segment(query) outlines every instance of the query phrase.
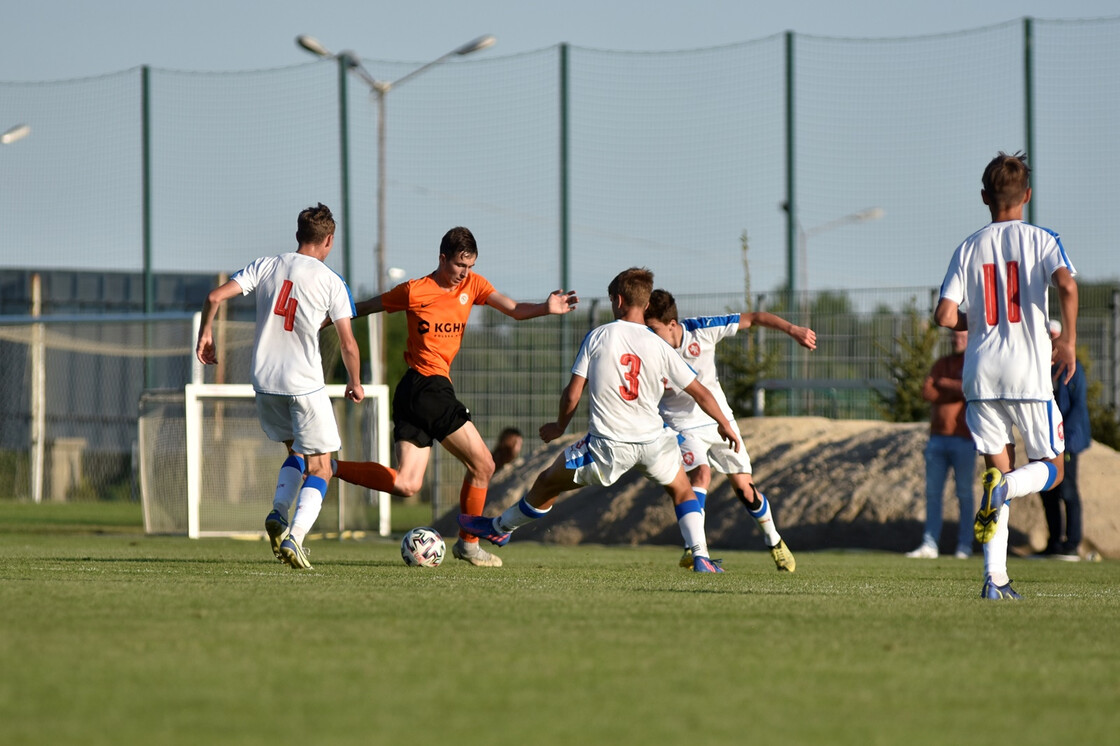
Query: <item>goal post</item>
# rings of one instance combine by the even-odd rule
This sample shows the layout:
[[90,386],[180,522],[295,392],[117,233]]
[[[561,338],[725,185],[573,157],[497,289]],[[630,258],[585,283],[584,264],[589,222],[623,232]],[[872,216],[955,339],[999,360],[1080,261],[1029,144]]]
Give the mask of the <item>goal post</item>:
[[[191,538],[244,535],[263,535],[263,520],[269,509],[283,455],[283,446],[268,439],[260,428],[255,409],[255,392],[250,384],[217,384],[193,383],[180,390],[146,392],[141,401],[139,449],[140,483],[146,533],[185,534]],[[341,459],[389,463],[390,447],[388,386],[364,385],[366,397],[358,404],[345,399],[345,385],[329,385],[325,388],[333,403],[342,441]],[[390,496],[331,479],[326,502],[313,532],[344,536],[371,529],[384,537],[390,534]]]

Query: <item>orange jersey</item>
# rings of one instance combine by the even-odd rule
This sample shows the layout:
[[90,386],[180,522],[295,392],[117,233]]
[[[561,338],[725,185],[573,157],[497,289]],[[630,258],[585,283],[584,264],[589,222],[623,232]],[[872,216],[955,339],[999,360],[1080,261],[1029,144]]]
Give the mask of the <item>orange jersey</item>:
[[473,305],[484,305],[495,288],[481,275],[471,272],[463,282],[450,290],[443,289],[430,277],[414,279],[397,286],[381,296],[383,308],[387,312],[405,311],[408,325],[407,345],[404,357],[407,364],[422,375],[436,375],[450,378],[450,366],[460,348],[462,339]]

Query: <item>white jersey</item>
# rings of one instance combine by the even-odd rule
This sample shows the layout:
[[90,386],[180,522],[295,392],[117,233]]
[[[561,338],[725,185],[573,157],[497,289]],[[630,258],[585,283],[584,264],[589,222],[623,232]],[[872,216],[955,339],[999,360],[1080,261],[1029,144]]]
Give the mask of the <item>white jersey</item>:
[[309,256],[293,252],[259,259],[231,276],[241,287],[244,296],[256,291],[256,328],[252,364],[252,383],[255,391],[261,393],[299,396],[314,392],[324,386],[318,331],[328,314],[333,321],[354,316],[355,310],[349,289],[344,280],[321,261]]
[[968,317],[968,340],[963,371],[963,388],[966,401],[995,399],[1048,400],[1053,397],[1051,374],[1051,343],[1048,332],[1048,289],[1055,271],[1063,267],[1075,273],[1056,232],[1016,220],[991,223],[969,237],[955,250],[940,292],[941,297],[957,303]]
[[[733,414],[718,379],[715,360],[715,345],[722,339],[735,335],[739,329],[740,314],[682,319],[679,323],[683,329],[681,345],[676,351],[697,373],[697,379],[710,390],[719,406],[730,422],[733,418]],[[714,420],[703,411],[692,397],[666,382],[664,394],[658,407],[665,423],[678,432],[688,429],[713,424]]]
[[642,324],[621,320],[617,320],[592,330],[584,339],[571,370],[572,374],[588,379],[589,395],[589,431],[591,435],[622,442],[644,443],[653,441],[662,436],[663,424],[657,409],[665,381],[682,390],[696,379],[696,373],[663,340]]

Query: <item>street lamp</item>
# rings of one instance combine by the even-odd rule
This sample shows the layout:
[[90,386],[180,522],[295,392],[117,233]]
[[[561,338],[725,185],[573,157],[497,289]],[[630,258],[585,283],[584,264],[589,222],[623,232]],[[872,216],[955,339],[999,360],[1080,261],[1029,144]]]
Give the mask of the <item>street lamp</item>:
[[[791,245],[789,256],[790,260],[787,290],[788,294],[789,310],[793,311],[796,296],[799,325],[809,326],[811,322],[806,294],[807,289],[807,244],[810,237],[850,224],[879,220],[885,216],[885,210],[880,207],[873,207],[835,219],[805,230],[795,215],[791,213],[788,203],[782,203],[781,208],[791,214],[792,225],[796,230],[797,241],[796,252],[797,263],[796,272],[793,264],[794,250]],[[794,347],[788,361],[789,367],[789,378],[794,380],[798,358],[801,363],[801,379],[808,379],[808,359],[804,351]],[[799,414],[798,409],[791,391],[790,402],[790,414]],[[812,389],[808,394],[808,406],[812,408]]]
[[31,130],[29,125],[21,124],[13,127],[0,134],[0,145],[5,145],[13,143],[27,136]]
[[[377,228],[375,251],[377,286],[377,294],[385,292],[387,275],[385,247],[386,143],[386,98],[389,91],[429,69],[454,56],[462,56],[491,47],[496,43],[496,37],[489,35],[478,37],[390,82],[375,79],[363,66],[359,56],[352,51],[345,50],[336,54],[331,52],[315,38],[307,35],[296,36],[296,43],[306,51],[321,57],[338,59],[369,87],[376,100],[377,110]],[[383,326],[379,348],[379,376],[375,376],[375,381],[384,383],[384,364],[385,358]]]
[[807,263],[807,241],[811,237],[849,224],[879,220],[885,216],[885,210],[880,207],[873,207],[841,217],[809,229],[803,229],[799,221],[796,222],[798,233],[798,263],[800,271],[799,283],[802,293],[801,310],[804,311],[804,292],[808,290]]

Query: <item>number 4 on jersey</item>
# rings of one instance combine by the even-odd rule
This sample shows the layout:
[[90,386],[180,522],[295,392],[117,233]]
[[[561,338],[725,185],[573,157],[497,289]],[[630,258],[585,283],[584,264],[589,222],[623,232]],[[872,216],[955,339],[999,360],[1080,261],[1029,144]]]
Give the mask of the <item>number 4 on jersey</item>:
[[[985,320],[990,327],[999,324],[999,294],[997,288],[997,264],[983,264]],[[1019,271],[1019,262],[1011,261],[1007,263],[1006,291],[1007,319],[1009,323],[1019,323],[1021,318]]]
[[284,317],[284,329],[287,331],[293,331],[294,327],[294,322],[298,303],[297,299],[289,297],[293,287],[293,283],[289,280],[285,280],[282,285],[273,310],[274,314]]

